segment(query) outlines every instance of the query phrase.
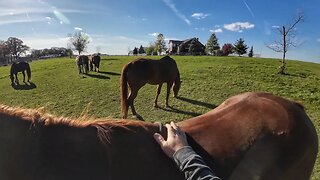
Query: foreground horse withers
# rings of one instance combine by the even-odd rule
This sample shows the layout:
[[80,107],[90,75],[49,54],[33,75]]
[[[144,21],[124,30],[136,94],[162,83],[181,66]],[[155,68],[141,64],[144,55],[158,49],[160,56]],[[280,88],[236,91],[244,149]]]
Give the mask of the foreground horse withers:
[[19,84],[18,75],[17,77],[18,72],[22,72],[23,76],[23,82],[25,82],[25,72],[27,73],[28,81],[29,82],[30,82],[31,76],[31,71],[30,66],[28,62],[18,62],[20,63],[13,62],[10,69],[10,75],[11,83],[14,84]]
[[[168,102],[170,91],[173,85],[174,97],[177,97],[181,84],[179,71],[175,60],[168,56],[166,56],[158,60],[139,58],[130,62],[123,67],[121,75],[121,105],[123,117],[124,119],[127,118],[128,108],[131,107],[133,115],[137,115],[134,105],[134,100],[137,96],[139,89],[145,85],[145,84],[158,85],[157,90],[156,96],[154,100],[154,107],[158,107],[157,103],[158,99],[161,89],[163,83],[167,83],[167,90],[165,104],[167,108],[169,106]],[[130,89],[130,93],[128,98],[128,85]]]
[[101,58],[99,54],[94,54],[90,56],[89,61],[90,67],[90,71],[94,71],[92,70],[99,72],[100,62]]
[[89,57],[85,55],[81,55],[77,56],[75,61],[79,71],[79,74],[83,73],[87,74],[89,70]]
[[[80,121],[58,118],[32,110],[6,107],[2,105],[0,109],[0,179],[28,180],[75,179],[79,180],[90,179],[100,180],[104,179],[111,180],[136,179],[143,180],[183,180],[184,176],[177,168],[172,160],[165,156],[159,146],[153,138],[153,134],[161,129],[155,124],[146,122],[129,120],[106,121],[102,119],[93,121]],[[183,121],[177,124],[187,133],[189,144],[203,157],[206,162],[222,179],[239,180],[276,180],[309,179],[315,162],[318,150],[318,139],[315,128],[300,104],[266,93],[245,93],[230,98],[213,110],[200,116]],[[161,134],[166,138],[166,129],[162,128]]]

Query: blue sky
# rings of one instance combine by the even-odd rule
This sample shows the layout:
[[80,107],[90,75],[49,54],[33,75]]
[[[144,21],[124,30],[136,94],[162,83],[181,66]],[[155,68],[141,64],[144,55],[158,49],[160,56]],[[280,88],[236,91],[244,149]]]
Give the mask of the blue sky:
[[297,13],[303,11],[305,15],[305,21],[297,26],[297,35],[296,40],[302,44],[298,47],[290,49],[287,55],[289,59],[309,61],[320,63],[320,10],[320,0],[270,0],[266,1],[258,0],[92,0],[88,1],[82,0],[0,0],[0,41],[12,36],[20,38],[31,48],[38,49],[67,46],[67,35],[76,31],[82,31],[88,34],[91,40],[87,51],[90,53],[99,50],[103,53],[114,54],[125,54],[136,46],[147,46],[154,41],[158,33],[163,33],[166,39],[177,39],[181,40],[197,36],[204,45],[212,32],[216,33],[221,47],[225,43],[235,43],[237,39],[243,38],[248,46],[253,46],[255,52],[263,57],[270,57],[281,58],[281,54],[270,50],[265,46],[280,38],[275,32],[275,27],[289,24]]

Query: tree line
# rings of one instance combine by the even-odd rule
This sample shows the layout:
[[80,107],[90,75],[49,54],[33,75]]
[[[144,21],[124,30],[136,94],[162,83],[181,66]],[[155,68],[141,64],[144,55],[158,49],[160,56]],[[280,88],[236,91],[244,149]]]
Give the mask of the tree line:
[[21,39],[14,37],[9,37],[7,40],[7,41],[0,40],[0,62],[5,63],[10,63],[15,60],[17,60],[21,55],[25,53],[30,49],[27,45],[23,44],[23,42]]
[[[205,52],[207,55],[222,56],[227,56],[234,53],[240,56],[247,54],[247,51],[249,47],[245,44],[245,42],[243,38],[238,39],[235,44],[227,43],[225,44],[221,47],[219,46],[218,39],[215,33],[212,33],[207,42],[205,46]],[[164,35],[160,33],[157,37],[155,41],[150,43],[148,47],[143,47],[141,44],[140,48],[136,47],[130,52],[128,52],[134,55],[142,54],[151,55],[160,55],[168,49],[166,47]],[[192,51],[196,51],[195,42],[191,41],[189,45],[189,54],[196,54],[196,53]],[[251,48],[248,54],[249,57],[253,57],[254,53],[253,50],[253,46],[251,46]]]
[[24,44],[23,40],[20,39],[16,37],[9,37],[6,41],[0,40],[0,64],[7,64],[17,60],[23,55],[27,57],[33,58],[36,59],[42,58],[57,57],[72,56],[73,54],[72,50],[62,47],[54,47],[42,49],[31,49],[30,51],[30,47]]

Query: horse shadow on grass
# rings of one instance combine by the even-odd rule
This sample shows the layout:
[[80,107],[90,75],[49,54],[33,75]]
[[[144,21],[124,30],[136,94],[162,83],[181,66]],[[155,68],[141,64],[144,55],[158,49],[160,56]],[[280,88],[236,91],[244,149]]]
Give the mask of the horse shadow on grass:
[[171,106],[166,107],[168,108],[158,107],[156,108],[158,108],[165,111],[170,112],[178,113],[181,114],[188,115],[194,117],[201,115],[200,113],[186,111],[175,108]]
[[109,75],[120,76],[121,74],[113,72],[99,71],[99,73]]
[[[157,108],[165,111],[170,112],[182,114],[187,115],[193,117],[195,117],[200,115],[203,113],[191,112],[175,108],[171,106],[165,107],[167,108],[158,106]],[[195,100],[194,100],[187,98],[179,96],[175,98],[192,104],[205,107],[211,110],[217,107],[215,104],[212,104]],[[134,117],[137,118],[139,120],[145,121],[141,115],[138,114]]]
[[177,98],[178,99],[192,104],[205,107],[211,109],[213,109],[217,107],[215,104],[212,104],[208,103],[195,100],[194,100],[187,98],[179,96],[175,98]]
[[97,74],[86,74],[86,76],[94,78],[103,79],[109,79],[111,78],[103,75]]
[[[217,107],[215,104],[212,104],[195,100],[194,100],[187,98],[179,96],[175,98],[192,104],[205,107],[211,109],[213,109]],[[194,117],[201,115],[203,113],[191,112],[175,108],[171,106],[169,106],[166,108],[159,107],[159,109],[161,109],[165,111],[171,112],[178,113],[191,116]]]
[[26,82],[23,84],[11,84],[12,87],[16,90],[29,90],[37,88],[36,84],[35,84],[32,82]]

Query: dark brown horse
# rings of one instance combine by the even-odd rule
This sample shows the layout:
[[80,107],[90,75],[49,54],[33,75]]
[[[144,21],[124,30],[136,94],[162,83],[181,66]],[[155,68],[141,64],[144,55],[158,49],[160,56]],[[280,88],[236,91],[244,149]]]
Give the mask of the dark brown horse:
[[89,57],[85,55],[81,55],[77,56],[75,61],[79,71],[79,74],[83,73],[87,74],[89,70]]
[[100,63],[101,58],[99,54],[93,54],[95,55],[91,55],[89,61],[90,67],[90,71],[93,71],[94,68],[94,71],[98,71],[99,73],[99,69]]
[[25,82],[25,71],[27,74],[28,78],[28,82],[30,81],[31,77],[31,71],[29,63],[25,62],[18,62],[20,63],[13,62],[11,66],[10,73],[10,77],[12,84],[19,84],[19,81],[17,76],[18,72],[22,72],[23,76],[23,82]]
[[[83,121],[60,118],[34,110],[15,108],[0,105],[0,180],[49,180],[53,179],[66,180],[72,179],[83,180],[87,179],[102,180],[122,180],[126,179],[153,180],[183,180],[184,176],[178,170],[174,162],[165,155],[153,138],[153,134],[161,129],[158,125],[146,122],[127,120],[99,120]],[[197,153],[201,155],[209,166],[224,180],[278,180],[309,179],[317,156],[318,148],[318,138],[315,128],[300,104],[267,93],[244,93],[230,98],[213,110],[200,116],[183,121],[177,124],[187,133],[189,143]],[[164,126],[160,132],[166,139],[166,130]]]
[[[156,96],[154,100],[154,107],[158,107],[157,103],[158,97],[161,91],[162,84],[167,82],[167,91],[165,105],[169,106],[168,102],[170,91],[173,85],[174,98],[176,97],[180,88],[181,83],[179,71],[175,60],[168,56],[165,56],[159,60],[155,60],[140,58],[133,61],[125,65],[122,70],[121,77],[121,103],[123,118],[127,118],[128,109],[130,105],[133,115],[137,115],[134,105],[134,100],[136,97],[140,88],[144,86],[147,83],[153,85],[158,85],[157,90]],[[130,89],[130,93],[128,98],[128,85]]]

